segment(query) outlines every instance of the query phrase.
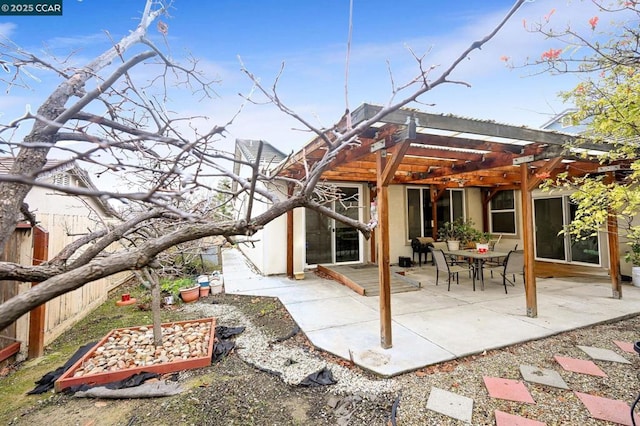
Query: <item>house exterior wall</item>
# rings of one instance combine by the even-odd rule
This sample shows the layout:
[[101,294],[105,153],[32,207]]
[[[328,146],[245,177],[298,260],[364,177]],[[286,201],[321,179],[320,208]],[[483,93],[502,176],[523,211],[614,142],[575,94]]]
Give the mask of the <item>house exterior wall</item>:
[[[287,244],[287,219],[286,214],[275,219],[255,234],[249,237],[237,239],[238,243],[238,247],[257,269],[264,275],[286,274]],[[270,207],[270,203],[266,203],[255,199],[252,206],[252,215],[257,215],[266,212]],[[238,200],[237,206],[241,218],[245,215],[248,203],[246,198]],[[304,228],[301,228],[302,238],[304,240]],[[276,193],[283,193],[281,189],[273,191]],[[303,243],[298,242],[299,245]]]
[[[305,212],[305,208],[296,208],[293,213],[293,261],[294,263],[293,268],[294,274],[304,272],[305,268],[305,221],[304,223]],[[285,269],[283,273],[286,273],[286,263],[285,265]],[[286,243],[285,245],[285,251],[286,249]]]
[[[286,258],[287,224],[286,214],[267,225],[262,231],[252,237],[254,247],[243,244],[239,247],[264,275],[286,274]],[[389,256],[391,264],[397,264],[400,256],[412,257],[412,251],[410,243],[407,239],[407,206],[406,191],[407,185],[390,185],[389,190],[389,205],[392,211],[389,217],[389,245],[390,249]],[[302,272],[306,266],[305,261],[305,237],[304,208],[294,209],[294,223],[293,248],[294,273]],[[466,217],[472,220],[478,229],[483,229],[482,204],[482,194],[480,188],[466,188],[464,197]],[[516,235],[501,235],[501,241],[509,240],[518,245],[518,249],[523,249],[523,230],[521,193],[518,189],[514,191],[516,230]],[[366,223],[370,217],[370,200],[368,188],[363,184],[361,201],[362,219]],[[601,261],[604,268],[608,263],[608,254],[606,232],[602,232],[599,239]],[[371,259],[370,248],[370,241],[364,240],[362,246],[362,258],[364,262],[377,261],[377,259]],[[254,204],[254,212],[263,211],[267,206],[263,204]],[[549,195],[536,190],[533,195],[534,199],[540,197]],[[376,233],[376,242],[379,242],[379,233]],[[623,270],[625,266],[630,269],[629,265],[622,264]],[[494,239],[499,236],[495,234]]]
[[[399,256],[412,257],[412,250],[410,242],[407,238],[408,232],[407,213],[408,209],[407,204],[407,187],[415,188],[418,186],[412,185],[393,185],[389,187],[389,203],[390,209],[393,209],[390,215],[389,230],[403,230],[403,232],[397,232],[391,231],[389,235],[390,239],[390,260],[391,264],[398,263]],[[466,188],[464,197],[466,217],[472,220],[478,229],[482,229],[483,222],[482,217],[482,204],[481,193],[478,188]],[[398,211],[399,207],[403,210]]]
[[[409,240],[407,241],[408,230],[407,217],[406,185],[390,185],[388,192],[389,218],[389,259],[391,264],[397,264],[399,256],[411,257],[412,251]],[[379,240],[380,236],[377,232],[377,245],[379,248]],[[393,230],[402,230],[402,232],[393,232]]]

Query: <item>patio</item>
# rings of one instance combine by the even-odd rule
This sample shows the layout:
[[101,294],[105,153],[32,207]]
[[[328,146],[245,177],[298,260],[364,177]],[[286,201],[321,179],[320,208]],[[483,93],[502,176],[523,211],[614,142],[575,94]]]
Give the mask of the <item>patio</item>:
[[393,294],[391,298],[391,312],[394,340],[392,349],[382,349],[380,342],[380,296],[363,297],[335,281],[321,278],[311,271],[307,271],[303,280],[292,280],[282,276],[263,276],[256,274],[238,250],[228,249],[223,251],[223,267],[226,293],[278,297],[300,327],[315,346],[345,359],[352,359],[355,364],[382,376],[392,376],[449,360],[552,335],[569,330],[640,314],[640,289],[627,283],[622,284],[622,299],[613,299],[610,279],[605,276],[570,278],[537,278],[538,317],[533,318],[526,315],[525,291],[520,276],[515,287],[509,287],[506,295],[498,277],[485,280],[485,291],[472,291],[470,278],[461,276],[459,285],[452,284],[451,291],[447,292],[446,284],[435,286],[435,272],[432,266],[409,269],[406,277],[421,281],[422,287],[417,291]]

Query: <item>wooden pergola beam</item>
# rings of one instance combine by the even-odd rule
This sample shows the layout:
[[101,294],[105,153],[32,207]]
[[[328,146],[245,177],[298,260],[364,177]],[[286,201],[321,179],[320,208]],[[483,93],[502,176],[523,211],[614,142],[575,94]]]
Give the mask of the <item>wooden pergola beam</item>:
[[562,161],[562,157],[556,157],[546,162],[542,167],[538,169],[534,175],[529,177],[528,184],[528,190],[532,191],[537,188],[546,178],[550,177],[554,169],[560,165]]
[[387,161],[381,175],[382,184],[387,187],[393,178],[395,173],[400,165],[410,144],[410,140],[405,140],[397,145],[393,152],[393,156],[391,157],[391,161]]

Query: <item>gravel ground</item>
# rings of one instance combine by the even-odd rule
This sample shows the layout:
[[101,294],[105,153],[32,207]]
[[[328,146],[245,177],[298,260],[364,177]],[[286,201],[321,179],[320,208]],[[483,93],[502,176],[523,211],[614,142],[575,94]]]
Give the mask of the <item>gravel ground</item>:
[[[436,365],[388,379],[382,379],[360,369],[349,362],[313,348],[302,332],[283,340],[295,328],[295,324],[282,305],[274,298],[228,295],[215,295],[196,303],[175,308],[176,321],[216,316],[218,325],[245,326],[246,330],[235,338],[236,348],[229,356],[209,367],[180,372],[178,381],[186,390],[179,395],[163,398],[130,400],[93,400],[58,394],[27,397],[28,405],[0,416],[0,424],[25,425],[175,425],[294,425],[331,426],[388,425],[391,418],[399,425],[459,425],[466,424],[427,409],[427,400],[434,387],[474,399],[472,425],[495,425],[494,411],[498,410],[555,425],[611,425],[592,418],[573,390],[632,403],[640,391],[639,369],[640,357],[634,353],[624,353],[614,344],[614,340],[633,342],[639,340],[640,316],[560,334],[555,336]],[[483,382],[483,376],[521,380],[520,364],[557,370],[572,390],[563,390],[530,383],[526,385],[537,404],[525,404],[490,398]],[[600,347],[613,350],[628,359],[630,364],[595,361],[607,375],[606,379],[563,371],[554,359],[553,355],[589,359],[576,345]],[[330,386],[306,387],[297,385],[305,376],[327,368],[338,383]],[[112,314],[117,319],[119,310],[88,320],[86,324],[99,324]],[[3,378],[9,392],[14,375]],[[86,334],[84,327],[70,333]]]
[[[237,338],[238,354],[243,360],[259,368],[277,373],[288,384],[294,385],[308,374],[326,367],[330,369],[338,383],[325,389],[347,401],[354,407],[352,415],[338,416],[339,424],[380,424],[380,412],[372,418],[363,418],[355,407],[360,403],[385,400],[387,409],[399,395],[399,404],[396,417],[397,425],[455,425],[464,423],[426,409],[426,405],[432,386],[474,399],[472,425],[495,425],[494,411],[498,410],[545,422],[549,425],[606,425],[603,421],[592,419],[584,406],[572,391],[577,391],[625,401],[631,404],[640,391],[640,381],[637,375],[640,359],[636,354],[624,353],[614,344],[614,340],[633,342],[639,339],[640,317],[633,317],[622,321],[594,326],[561,334],[551,337],[437,365],[389,379],[378,379],[362,372],[354,367],[341,365],[336,358],[308,350],[294,341],[274,343],[237,309],[227,305],[205,305],[200,304],[187,307],[207,316],[216,316],[224,325],[246,325],[248,330]],[[483,376],[522,380],[519,368],[521,364],[557,370],[572,390],[558,389],[532,383],[526,385],[537,404],[526,404],[490,398],[484,385]],[[606,348],[622,354],[631,364],[595,361],[609,376],[605,378],[563,371],[553,358],[553,355],[589,359],[576,345]]]

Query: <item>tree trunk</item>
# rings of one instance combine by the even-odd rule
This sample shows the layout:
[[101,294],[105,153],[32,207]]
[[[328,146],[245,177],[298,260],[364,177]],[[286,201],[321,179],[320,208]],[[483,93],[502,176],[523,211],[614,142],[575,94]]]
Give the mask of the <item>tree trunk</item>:
[[152,299],[151,304],[153,327],[154,345],[157,347],[161,347],[163,342],[162,341],[161,316],[161,292],[159,278],[155,271],[147,269],[146,274],[149,278],[151,285],[151,293]]

